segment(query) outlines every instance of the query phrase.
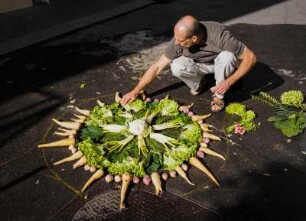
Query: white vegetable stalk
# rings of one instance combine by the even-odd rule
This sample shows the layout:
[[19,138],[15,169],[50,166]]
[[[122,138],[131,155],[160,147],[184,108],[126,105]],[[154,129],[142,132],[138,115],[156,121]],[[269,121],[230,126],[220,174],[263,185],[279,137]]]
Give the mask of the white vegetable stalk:
[[107,131],[110,132],[120,133],[122,131],[127,129],[127,127],[122,125],[110,124],[106,124],[108,125],[102,125],[102,128]]
[[129,129],[130,133],[134,134],[132,135],[138,135],[136,136],[140,135],[144,134],[144,133],[148,127],[147,122],[146,124],[145,120],[139,119],[137,119],[129,123]]
[[173,122],[165,123],[154,125],[152,126],[154,130],[163,130],[173,128],[179,127],[181,124],[181,122],[177,121],[179,122]]
[[168,149],[168,146],[173,147],[175,147],[177,143],[177,139],[176,141],[175,139],[164,135],[159,133],[150,133],[150,138],[151,138],[162,144]]

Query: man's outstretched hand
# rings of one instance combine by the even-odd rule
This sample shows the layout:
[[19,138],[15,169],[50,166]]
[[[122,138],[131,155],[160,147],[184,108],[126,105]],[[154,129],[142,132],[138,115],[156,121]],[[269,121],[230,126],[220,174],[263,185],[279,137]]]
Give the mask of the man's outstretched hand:
[[138,94],[137,92],[132,91],[128,93],[123,96],[120,102],[121,105],[124,105],[133,101],[137,98]]
[[229,82],[225,80],[226,81],[223,81],[218,84],[210,89],[212,93],[223,94],[224,94],[228,91],[231,86]]

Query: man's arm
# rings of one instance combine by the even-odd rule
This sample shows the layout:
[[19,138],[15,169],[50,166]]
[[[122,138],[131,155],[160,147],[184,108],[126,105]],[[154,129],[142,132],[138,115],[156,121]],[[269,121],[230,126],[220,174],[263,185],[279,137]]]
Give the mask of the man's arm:
[[131,91],[123,96],[122,100],[119,102],[123,105],[130,102],[134,101],[137,97],[141,90],[143,90],[145,87],[147,85],[153,81],[164,68],[170,64],[171,60],[169,59],[164,55],[162,55],[159,59],[158,61],[151,65],[149,69],[147,70],[140,80],[136,87]]
[[239,58],[241,61],[241,62],[237,70],[228,78],[222,82],[221,82],[214,87],[211,88],[212,93],[225,94],[227,90],[241,78],[249,72],[256,62],[256,57],[254,53],[250,49],[245,46],[245,47],[242,53],[239,57]]

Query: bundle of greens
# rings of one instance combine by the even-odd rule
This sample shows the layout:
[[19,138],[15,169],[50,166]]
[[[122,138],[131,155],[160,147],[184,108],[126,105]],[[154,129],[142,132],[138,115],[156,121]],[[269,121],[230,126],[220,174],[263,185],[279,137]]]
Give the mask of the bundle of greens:
[[304,96],[302,92],[298,90],[290,90],[281,94],[280,101],[265,92],[261,92],[258,96],[253,96],[253,99],[257,100],[266,104],[273,108],[275,111],[275,115],[268,118],[268,122],[273,122],[274,127],[280,130],[284,136],[289,137],[297,136],[305,131],[306,125],[306,104],[303,104]]
[[234,133],[242,135],[246,132],[256,130],[256,129],[258,125],[256,124],[255,124],[254,120],[256,116],[255,112],[251,110],[247,110],[245,105],[244,105],[240,103],[231,103],[225,109],[227,114],[231,115],[235,115],[236,120],[232,120],[234,121],[230,126],[226,127],[226,129],[227,133],[231,133],[234,132]]

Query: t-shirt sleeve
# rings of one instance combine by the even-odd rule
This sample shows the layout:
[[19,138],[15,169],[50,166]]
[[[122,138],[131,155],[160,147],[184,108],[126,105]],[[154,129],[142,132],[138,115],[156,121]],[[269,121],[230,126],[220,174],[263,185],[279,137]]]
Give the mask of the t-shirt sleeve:
[[173,60],[178,57],[182,55],[182,48],[178,45],[175,44],[175,38],[172,38],[172,39],[168,44],[165,50],[164,54],[168,59]]
[[220,45],[221,49],[227,51],[231,52],[237,57],[239,57],[242,53],[245,47],[245,46],[242,42],[237,39],[225,28],[224,27],[221,31],[220,29]]

